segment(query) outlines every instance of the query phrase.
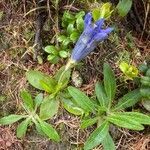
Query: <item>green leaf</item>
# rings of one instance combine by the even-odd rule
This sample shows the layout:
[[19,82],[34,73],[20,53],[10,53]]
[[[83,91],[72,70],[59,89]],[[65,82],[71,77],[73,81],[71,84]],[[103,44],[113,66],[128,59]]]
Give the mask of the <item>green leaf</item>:
[[74,32],[70,35],[70,39],[74,44],[76,42],[79,37],[79,33],[78,32]]
[[23,118],[27,118],[26,117],[25,115],[19,115],[11,114],[13,115],[6,116],[0,119],[0,124],[3,125],[8,125],[14,123]]
[[[105,3],[101,6],[100,11],[100,18],[105,18],[106,19],[110,18],[111,14],[112,14],[113,10],[111,10],[111,8],[112,4],[108,2],[106,3]],[[99,19],[99,18],[98,17],[98,19]]]
[[67,99],[63,98],[62,100],[64,108],[70,113],[76,115],[83,115],[84,114],[84,110],[80,108],[76,105],[69,99]]
[[144,100],[143,99],[142,104],[146,110],[150,112],[150,99],[148,100]]
[[117,113],[114,113],[110,115],[107,117],[107,120],[116,125],[120,127],[126,128],[134,130],[143,130],[144,129],[143,125],[142,125],[134,119],[133,119],[131,115],[131,117],[129,116],[124,116],[126,115],[119,113],[121,114]]
[[70,94],[73,98],[74,100],[77,104],[79,106],[83,109],[88,112],[93,112],[95,109],[94,103],[92,103],[92,101],[88,98],[90,97],[88,97],[82,92],[76,88],[74,87],[69,86],[68,89],[68,90]]
[[[62,89],[67,86],[68,82],[69,82],[71,73],[71,69],[69,69],[64,72],[65,68],[65,66],[64,66],[60,68],[54,77],[58,82],[57,87],[58,90]],[[63,76],[62,74],[63,72]],[[61,77],[61,81],[60,79]]]
[[37,121],[41,119],[37,116],[39,115],[34,116],[36,117],[36,119],[32,119],[33,123],[34,122],[36,129],[40,135],[45,136],[46,136],[41,127],[40,123]]
[[97,7],[93,9],[92,14],[94,21],[96,21],[100,19],[101,18],[107,19],[110,18],[111,14],[112,14],[113,10],[111,10],[111,8],[112,4],[108,2],[103,4],[102,5],[102,6],[97,8]]
[[140,92],[142,96],[147,98],[150,99],[150,87],[144,87],[140,89]]
[[34,122],[36,127],[36,129],[40,135],[45,136],[46,136],[41,127],[39,123],[40,122],[35,121],[37,122]]
[[23,121],[18,125],[17,130],[17,137],[19,138],[23,138],[21,137],[25,136],[27,129],[28,126],[31,121],[31,118],[27,118],[27,119]]
[[141,124],[148,125],[150,125],[150,116],[146,115],[142,113],[136,112],[116,112],[115,115],[117,115],[129,118]]
[[116,105],[114,109],[117,110],[119,110],[127,108],[132,106],[138,102],[140,99],[141,101],[142,95],[140,94],[140,90],[139,89],[135,89],[137,90],[134,90],[130,92],[125,95],[120,99],[119,100],[118,104]]
[[83,17],[85,14],[85,12],[83,11],[81,11],[75,15],[75,18]]
[[84,27],[84,21],[82,17],[81,16],[77,18],[76,22],[77,28],[79,31],[83,31]]
[[69,54],[67,51],[63,50],[61,51],[59,51],[59,56],[62,58],[66,58],[70,55]]
[[43,93],[39,93],[35,98],[34,100],[35,104],[37,107],[40,106],[41,102],[42,104],[43,98]]
[[57,42],[62,42],[67,39],[67,37],[63,35],[59,35],[57,39],[59,41]]
[[25,90],[23,91],[21,91],[21,97],[23,101],[24,105],[25,106],[27,110],[32,111],[33,111],[34,107],[33,109],[34,106],[32,97],[30,93]]
[[109,123],[105,121],[102,125],[95,130],[89,137],[85,143],[84,148],[84,150],[91,150],[92,149],[101,143],[107,135],[109,128]]
[[109,131],[106,136],[103,140],[102,143],[104,150],[116,150],[114,142],[112,138],[109,133]]
[[82,120],[81,125],[82,130],[83,129],[88,127],[98,122],[99,117],[94,117],[96,118],[85,119],[87,120]]
[[94,21],[97,21],[100,17],[100,8],[94,8],[92,12],[92,14]]
[[59,104],[59,100],[57,99],[51,99],[50,96],[48,96],[44,98],[43,102],[40,107],[40,117],[42,120],[46,120],[51,118],[58,112]]
[[145,64],[141,64],[142,65],[139,65],[138,69],[141,71],[139,72],[146,73],[147,69],[148,71],[148,66]]
[[56,47],[52,45],[49,45],[45,47],[44,50],[46,52],[50,54],[57,55],[58,53],[58,51]]
[[68,38],[67,38],[62,42],[63,46],[68,46],[68,44],[72,41]]
[[120,0],[116,8],[117,8],[119,15],[122,17],[126,16],[130,10],[132,5],[132,0]]
[[69,24],[67,28],[67,32],[69,35],[75,30],[74,25],[75,24]]
[[142,79],[139,81],[143,84],[141,85],[148,86],[150,87],[150,77],[144,76],[140,78]]
[[59,59],[59,56],[53,55],[48,55],[47,58],[48,61],[50,61],[50,63],[54,64],[58,63]]
[[75,19],[74,15],[73,15],[67,11],[63,14],[62,21],[62,25],[63,27],[67,27],[69,23],[74,23]]
[[39,121],[42,131],[51,139],[57,142],[61,141],[60,140],[60,138],[56,130],[49,124],[39,119]]
[[149,68],[146,72],[146,76],[150,77],[150,70]]
[[95,91],[97,98],[99,102],[102,107],[106,107],[107,109],[108,106],[108,102],[109,104],[108,98],[107,98],[105,90],[102,84],[102,83],[97,82],[95,86]]
[[110,106],[113,99],[114,101],[116,90],[116,83],[114,74],[109,64],[108,63],[104,63],[104,67],[103,71],[104,75],[104,86],[106,94],[109,100],[109,104]]
[[49,93],[53,93],[51,92],[55,90],[52,89],[52,87],[50,87],[48,83],[45,81],[41,80],[40,82],[41,86],[44,90],[45,91]]
[[37,71],[31,70],[27,72],[26,75],[27,79],[32,86],[36,88],[42,90],[46,90],[42,87],[41,82],[42,81],[46,82],[49,86],[50,89],[51,87],[51,92],[54,92],[56,84],[56,81],[53,79],[48,75],[44,74],[39,71]]

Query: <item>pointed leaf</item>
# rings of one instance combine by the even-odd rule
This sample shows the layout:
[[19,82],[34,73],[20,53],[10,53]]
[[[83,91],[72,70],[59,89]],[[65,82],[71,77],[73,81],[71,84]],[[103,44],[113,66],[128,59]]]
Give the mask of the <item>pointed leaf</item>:
[[97,21],[100,17],[101,13],[100,12],[100,8],[94,8],[92,12],[92,14],[94,21]]
[[48,92],[49,93],[53,93],[51,92],[55,90],[51,89],[53,88],[48,85],[50,84],[43,80],[38,81],[40,82],[40,84],[44,91]]
[[75,115],[83,115],[84,114],[84,110],[80,108],[76,105],[69,99],[66,99],[64,98],[62,99],[64,108],[70,113],[74,114]]
[[116,90],[116,83],[114,74],[109,64],[105,63],[104,66],[104,72],[103,70],[104,74],[104,86],[106,94],[109,99],[109,104],[110,106],[113,99],[114,101]]
[[140,92],[143,97],[150,99],[150,87],[144,87],[140,89]]
[[43,121],[39,119],[39,121],[42,131],[51,139],[57,142],[61,141],[60,140],[60,138],[57,132],[52,126],[52,125],[49,124],[44,121]]
[[127,117],[133,119],[133,120],[138,122],[138,123],[146,125],[150,125],[150,116],[146,115],[142,113],[136,112],[117,112],[114,114],[119,115],[125,117]]
[[59,100],[57,99],[51,99],[48,95],[46,98],[45,96],[45,100],[44,98],[42,105],[41,103],[40,112],[40,117],[42,120],[46,120],[51,118],[58,112],[59,104]]
[[102,107],[106,107],[107,108],[109,102],[107,97],[106,94],[106,93],[102,84],[102,83],[97,82],[95,86],[95,91],[97,98],[99,102]]
[[88,127],[96,123],[97,123],[97,122],[99,118],[100,117],[94,117],[96,118],[92,118],[84,120],[81,122],[81,128],[83,129]]
[[111,114],[111,115],[107,117],[107,120],[116,125],[120,127],[126,128],[134,130],[143,130],[144,129],[143,125],[142,125],[134,119],[131,117],[133,116],[129,117],[131,116],[126,116],[123,114],[124,115],[115,113],[113,114]]
[[36,129],[38,133],[39,134],[43,136],[46,136],[41,127],[39,123],[37,123],[35,124],[36,128]]
[[26,108],[27,109],[30,111],[33,111],[33,106],[34,108],[33,104],[34,106],[33,101],[31,94],[25,90],[23,91],[21,91],[21,97],[23,101],[24,105]]
[[142,97],[142,95],[140,93],[139,89],[135,89],[137,90],[134,90],[128,93],[121,98],[118,103],[115,107],[115,108],[113,109],[118,110],[124,109],[130,107],[137,103]]
[[48,86],[49,84],[49,87],[51,90],[52,93],[55,89],[56,81],[49,76],[38,71],[31,70],[27,72],[26,75],[27,79],[31,85],[38,89],[42,90],[46,90],[42,87],[41,82],[42,81],[43,81],[47,83]]
[[27,119],[23,121],[18,125],[17,130],[17,137],[19,138],[23,138],[21,137],[25,136],[27,129],[28,126],[31,121],[31,118],[27,118]]
[[19,120],[26,117],[25,115],[16,115],[12,114],[12,115],[7,116],[0,119],[0,124],[3,125],[8,125],[18,121]]
[[70,77],[71,73],[71,69],[69,69],[66,71],[65,71],[64,75],[63,75],[61,80],[59,80],[62,74],[65,69],[64,65],[63,67],[60,68],[54,77],[57,82],[58,80],[58,85],[57,86],[62,89],[62,88],[66,87],[67,83],[68,84]]
[[105,122],[92,133],[85,143],[84,148],[84,150],[90,150],[99,145],[104,139],[108,133],[109,127],[109,123],[105,121]]
[[142,85],[150,87],[150,77],[146,76],[142,76],[140,81],[142,84]]
[[34,100],[35,104],[37,107],[40,106],[41,102],[42,104],[43,98],[43,93],[39,93],[35,98]]
[[109,133],[108,133],[102,142],[102,143],[104,150],[116,150],[114,142],[112,138]]
[[89,98],[88,96],[87,96],[82,92],[76,88],[74,87],[69,86],[68,89],[68,90],[70,94],[73,98],[74,100],[77,104],[79,106],[83,109],[88,112],[91,112],[95,110],[94,102],[93,104],[92,102]]

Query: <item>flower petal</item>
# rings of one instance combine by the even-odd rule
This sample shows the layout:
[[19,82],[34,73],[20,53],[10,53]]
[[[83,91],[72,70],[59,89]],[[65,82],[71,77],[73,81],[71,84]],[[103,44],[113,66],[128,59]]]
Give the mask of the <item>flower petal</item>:
[[92,24],[92,17],[91,13],[89,13],[85,16],[84,23],[84,30],[77,42],[74,48],[72,53],[71,58],[74,62],[79,61],[85,57],[92,51],[94,50],[100,41],[104,41],[103,40],[108,38],[108,34],[114,29],[112,28],[101,29],[104,22],[104,19],[102,19],[98,20],[95,24]]
[[114,29],[115,28],[109,27],[105,29],[100,30],[102,31],[100,32],[105,32],[107,34],[111,33]]
[[105,39],[107,39],[108,36],[109,35],[104,32],[102,32],[97,34],[93,37],[93,41],[99,42]]
[[99,29],[101,28],[104,23],[104,19],[102,18],[103,19],[99,19],[98,22],[97,20],[95,24],[97,25]]
[[84,20],[84,28],[85,28],[90,25],[91,25],[92,21],[92,14],[90,12],[86,14]]

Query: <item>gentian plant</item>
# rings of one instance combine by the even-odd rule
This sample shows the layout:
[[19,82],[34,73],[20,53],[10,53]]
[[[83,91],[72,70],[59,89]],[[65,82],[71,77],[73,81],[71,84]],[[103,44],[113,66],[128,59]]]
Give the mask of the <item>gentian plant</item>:
[[[108,38],[108,34],[114,29],[110,28],[102,29],[102,26],[104,22],[104,19],[100,19],[94,23],[92,23],[92,17],[91,13],[89,13],[85,16],[84,21],[84,30],[77,42],[69,60],[67,64],[63,67],[52,77],[43,73],[39,71],[33,70],[29,70],[26,74],[27,79],[28,81],[31,85],[39,90],[43,91],[47,93],[47,97],[40,99],[40,104],[38,104],[39,109],[38,116],[36,113],[37,110],[36,101],[34,103],[33,101],[30,94],[26,92],[22,93],[23,94],[22,98],[24,101],[25,106],[30,107],[33,109],[29,110],[29,112],[27,108],[27,115],[19,116],[9,116],[5,118],[5,117],[0,120],[0,124],[4,125],[13,123],[23,118],[27,118],[27,121],[24,122],[20,130],[24,132],[18,137],[21,137],[25,134],[27,127],[31,121],[35,123],[35,125],[39,125],[39,126],[46,135],[51,139],[56,140],[54,141],[59,141],[59,137],[56,131],[49,125],[44,121],[51,118],[57,113],[57,112],[61,101],[64,90],[68,83],[70,78],[71,68],[73,66],[79,61],[87,56],[90,52],[94,50],[99,43],[100,42]],[[55,137],[51,136],[52,132],[53,132]],[[65,108],[69,108],[67,104]],[[82,112],[82,108],[78,111]],[[26,128],[24,129],[22,130],[22,128]]]
[[[150,125],[150,118],[149,116],[139,112],[126,112],[125,109],[131,107],[133,107],[137,102],[141,100],[142,96],[140,92],[140,89],[136,89],[126,94],[121,98],[117,101],[115,100],[116,90],[116,83],[114,74],[109,64],[105,63],[104,66],[103,72],[104,76],[104,81],[102,82],[97,82],[95,86],[95,94],[97,98],[97,100],[92,98],[92,99],[87,96],[82,92],[78,89],[72,86],[68,87],[68,91],[69,93],[72,97],[73,98],[72,105],[75,108],[74,111],[68,109],[69,112],[75,114],[76,109],[78,114],[80,109],[81,111],[82,109],[82,117],[81,128],[83,129],[93,125],[93,124],[97,124],[97,128],[93,131],[86,141],[84,145],[84,150],[90,150],[99,145],[99,144],[103,144],[104,150],[115,150],[115,145],[113,140],[109,131],[110,129],[110,125],[112,124],[121,127],[133,130],[141,130],[145,129],[143,125]],[[85,117],[83,117],[83,113],[85,113]],[[90,116],[86,115],[88,114],[92,114]],[[118,104],[113,104],[116,103]]]
[[109,33],[114,29],[109,27],[105,29],[102,29],[102,25],[104,24],[104,19],[102,18],[97,21],[94,23],[92,23],[92,15],[93,14],[89,13],[85,16],[84,23],[84,30],[77,42],[75,46],[71,55],[71,61],[73,62],[77,62],[84,58],[91,52],[96,48],[99,43],[100,42],[108,38]]

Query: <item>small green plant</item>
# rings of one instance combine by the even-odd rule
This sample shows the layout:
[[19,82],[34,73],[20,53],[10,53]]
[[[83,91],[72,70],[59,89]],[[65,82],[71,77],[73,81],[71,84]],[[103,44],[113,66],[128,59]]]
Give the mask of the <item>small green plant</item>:
[[[70,77],[71,70],[69,68],[68,70],[64,72],[65,67],[62,67],[56,74],[54,77],[50,77],[50,76],[43,73],[39,71],[33,70],[28,71],[26,74],[27,79],[31,85],[37,89],[38,89],[47,93],[48,95],[42,102],[40,106],[40,117],[44,120],[50,119],[52,117],[57,113],[59,106],[60,101],[59,96],[60,94],[67,85],[69,81]],[[50,111],[47,111],[48,110]]]
[[143,64],[139,66],[139,70],[141,73],[142,74],[140,78],[139,76],[140,83],[139,81],[140,91],[141,95],[143,96],[142,103],[146,110],[147,109],[149,112],[150,110],[150,66],[145,64]]
[[92,113],[93,118],[87,118],[86,114],[86,119],[82,119],[81,126],[82,129],[86,128],[96,123],[97,123],[97,127],[89,137],[86,142],[85,141],[84,148],[85,150],[89,150],[95,147],[101,143],[103,146],[105,150],[115,150],[115,145],[111,136],[109,132],[109,128],[111,124],[113,124],[119,127],[121,127],[134,130],[141,130],[145,129],[143,125],[150,125],[150,117],[146,115],[139,112],[125,112],[124,110],[129,107],[131,107],[139,101],[142,97],[140,93],[140,89],[136,89],[132,91],[131,91],[118,100],[118,102],[115,106],[114,103],[116,103],[115,99],[116,89],[116,83],[114,74],[109,64],[105,63],[104,66],[103,75],[104,73],[104,79],[103,83],[101,83],[97,82],[95,86],[95,92],[98,102],[92,100],[82,92],[76,88],[72,87],[68,87],[69,94],[71,95],[74,101],[73,101],[77,108],[82,108],[83,112]]
[[141,64],[138,69],[135,66],[131,65],[127,64],[129,63],[125,63],[124,61],[120,63],[119,67],[124,74],[126,79],[129,79],[135,81],[135,83],[137,83],[140,89],[140,92],[142,96],[142,103],[145,108],[149,111],[150,111],[149,105],[150,103],[150,69],[149,65],[145,64]]
[[131,65],[130,65],[127,63],[123,61],[119,64],[119,67],[123,73],[124,73],[127,80],[129,80],[127,79],[134,80],[132,79],[138,76],[138,70],[135,66]]
[[51,63],[55,63],[54,64],[58,62],[60,58],[68,58],[70,56],[70,52],[72,48],[72,45],[76,42],[83,30],[84,26],[84,22],[83,18],[85,14],[85,12],[83,11],[78,12],[80,13],[74,14],[67,11],[65,12],[64,13],[62,19],[62,24],[63,30],[62,28],[61,34],[58,35],[57,40],[58,44],[54,45],[49,45],[44,48],[45,52],[46,52],[50,55],[47,56],[47,61],[48,59]]
[[[45,122],[46,118],[45,118],[47,110],[43,111],[41,108],[39,113],[38,110],[38,109],[43,101],[43,94],[41,93],[37,95],[33,100],[32,97],[30,93],[24,90],[25,91],[21,91],[21,97],[23,101],[22,105],[23,109],[24,107],[25,113],[20,115],[12,114],[8,116],[6,116],[0,119],[0,125],[9,125],[18,121],[23,120],[18,126],[17,129],[17,137],[20,138],[24,137],[26,133],[28,126],[30,126],[33,124],[35,124],[37,131],[41,134],[46,136],[50,139],[58,142],[59,140],[60,142],[60,138],[57,132],[49,123]],[[51,110],[51,116],[52,118],[55,113],[54,114],[55,109],[53,106],[52,101],[51,104],[51,108],[54,109],[52,112]],[[44,101],[45,101],[49,98],[47,97],[46,96]]]

